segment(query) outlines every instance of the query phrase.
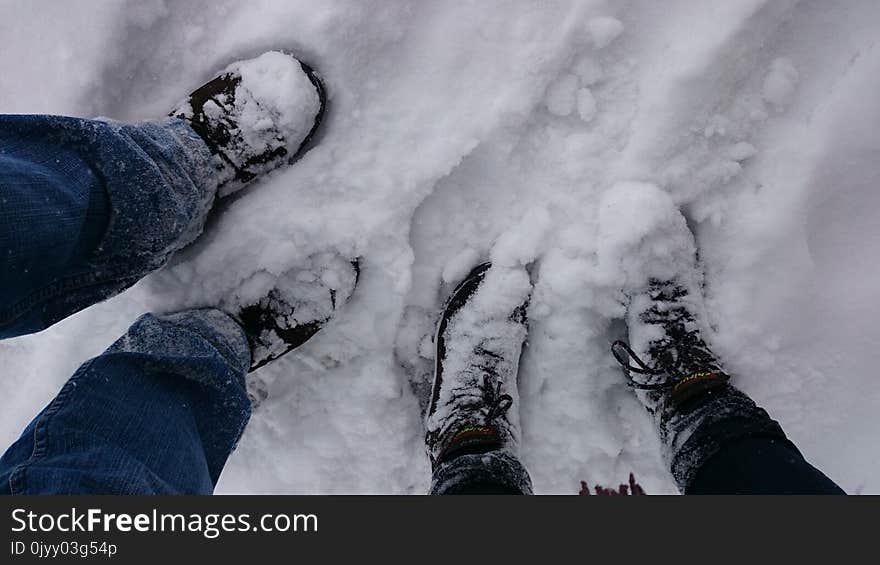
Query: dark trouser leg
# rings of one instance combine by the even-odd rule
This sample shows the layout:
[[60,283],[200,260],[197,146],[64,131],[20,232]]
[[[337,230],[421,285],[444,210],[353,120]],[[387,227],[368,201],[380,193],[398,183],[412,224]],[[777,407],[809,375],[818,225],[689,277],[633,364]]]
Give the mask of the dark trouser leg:
[[243,381],[251,360],[245,334],[231,318],[218,310],[192,310],[166,316],[146,315],[102,355],[85,363],[0,459],[0,493],[15,494],[210,494],[250,417],[250,404]]
[[807,462],[797,449],[789,441],[768,437],[749,437],[727,444],[702,466],[684,494],[828,494],[841,495],[845,493],[842,489],[821,472]]
[[682,492],[686,494],[845,494],[835,483],[808,463],[774,420],[745,394],[731,386],[726,385],[706,394],[684,407],[667,410],[660,424],[661,434],[669,451],[672,473]]

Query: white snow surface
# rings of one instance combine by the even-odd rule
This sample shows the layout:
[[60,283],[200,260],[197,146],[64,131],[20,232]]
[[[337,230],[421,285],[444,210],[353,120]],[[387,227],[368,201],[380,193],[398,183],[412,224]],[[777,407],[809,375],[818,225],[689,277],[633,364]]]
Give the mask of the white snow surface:
[[[880,493],[880,388],[877,384],[880,269],[874,259],[880,249],[880,45],[880,4],[874,0],[635,0],[614,2],[597,0],[411,2],[407,0],[66,0],[0,0],[0,113],[48,113],[135,120],[161,117],[191,90],[234,61],[274,49],[293,53],[317,68],[327,83],[330,109],[316,145],[297,163],[242,191],[204,236],[197,250],[119,297],[74,316],[44,333],[2,342],[0,442],[8,446],[82,361],[103,351],[142,312],[212,303],[258,273],[276,277],[314,253],[330,249],[361,258],[361,282],[343,313],[306,345],[263,370],[271,386],[220,480],[219,493],[423,493],[430,483],[421,412],[434,322],[447,293],[474,263],[487,259],[506,266],[533,265],[529,340],[520,368],[521,453],[538,493],[576,493],[581,480],[610,486],[625,482],[631,470],[648,493],[677,492],[662,461],[656,431],[610,355],[609,344],[624,333],[619,298],[624,270],[601,260],[601,241],[633,241],[668,208],[639,206],[664,191],[693,228],[705,273],[712,342],[739,386],[773,414],[809,460],[852,493]],[[620,186],[650,195],[612,217],[600,207]]]

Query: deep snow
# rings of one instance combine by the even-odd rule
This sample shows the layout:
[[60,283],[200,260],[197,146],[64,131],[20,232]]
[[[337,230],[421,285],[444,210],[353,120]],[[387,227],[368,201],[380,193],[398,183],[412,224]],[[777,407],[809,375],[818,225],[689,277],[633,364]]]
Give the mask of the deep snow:
[[[276,275],[315,252],[329,248],[363,257],[360,284],[342,315],[308,344],[260,373],[270,389],[221,479],[218,492],[424,492],[430,480],[420,413],[430,361],[430,334],[444,296],[469,268],[486,257],[503,264],[535,263],[529,344],[521,366],[522,453],[538,493],[576,493],[582,481],[617,485],[632,471],[649,493],[675,492],[650,422],[609,353],[609,342],[622,335],[615,274],[599,258],[603,231],[600,205],[621,183],[642,182],[658,186],[684,210],[704,262],[713,342],[740,387],[769,409],[810,460],[851,492],[880,492],[880,421],[876,380],[880,272],[873,260],[880,248],[880,108],[876,103],[880,82],[880,4],[873,0],[762,0],[500,1],[226,0],[0,0],[0,113],[54,113],[133,120],[162,116],[191,89],[231,62],[274,48],[296,53],[323,73],[331,97],[328,117],[315,146],[299,163],[243,191],[193,250],[122,296],[88,310],[39,335],[1,342],[0,443],[8,445],[81,362],[103,350],[142,312],[210,302],[258,271]],[[646,215],[621,213],[614,233],[638,233]]]

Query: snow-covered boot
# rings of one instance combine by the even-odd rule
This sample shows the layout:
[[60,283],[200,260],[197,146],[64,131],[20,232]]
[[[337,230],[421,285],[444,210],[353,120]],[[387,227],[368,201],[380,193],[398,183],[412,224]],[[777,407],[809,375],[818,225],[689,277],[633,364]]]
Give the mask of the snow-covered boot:
[[435,374],[426,422],[426,445],[434,473],[432,492],[438,494],[467,492],[530,493],[531,485],[527,472],[516,458],[519,436],[517,377],[520,358],[527,331],[526,310],[532,286],[524,268],[491,268],[488,263],[474,269],[452,294],[439,320],[436,338]]
[[696,246],[685,219],[668,196],[650,185],[634,185],[606,198],[605,212],[612,223],[614,214],[626,213],[646,220],[641,233],[624,234],[612,226],[606,246],[608,264],[622,265],[625,282],[623,291],[630,344],[619,341],[612,344],[612,354],[628,373],[630,384],[656,421],[672,473],[684,493],[699,469],[728,442],[754,435],[767,436],[787,441],[781,427],[747,396],[729,384],[730,377],[703,337],[709,329],[702,289],[702,276],[697,265]]
[[629,373],[631,386],[636,389],[642,401],[655,418],[671,471],[682,492],[686,492],[702,466],[726,445],[741,438],[759,436],[771,437],[788,443],[782,428],[746,395],[728,383],[730,378],[704,340],[700,332],[701,298],[692,295],[680,281],[674,280],[650,280],[643,291],[632,296],[627,315],[631,347],[619,340],[612,345],[613,355]]
[[645,287],[630,295],[627,319],[631,344],[642,354],[637,354],[630,346],[620,340],[612,345],[613,356],[628,370],[632,387],[643,392],[641,398],[650,412],[655,413],[670,405],[683,406],[693,399],[725,385],[730,378],[702,337],[701,330],[702,303],[699,296],[692,296],[686,285],[676,279],[665,280],[649,279]]
[[187,122],[205,142],[214,156],[219,180],[219,195],[224,196],[240,189],[260,175],[290,162],[308,142],[321,122],[325,105],[325,90],[319,76],[307,65],[284,53],[272,51],[250,60],[233,63],[216,77],[196,90],[169,114]]
[[222,306],[242,326],[249,340],[252,356],[251,371],[263,366],[304,343],[322,328],[346,302],[353,293],[359,274],[358,263],[335,253],[323,253],[310,256],[306,262],[273,281],[270,288],[261,288],[258,279],[239,292],[247,291],[249,296],[235,296]]

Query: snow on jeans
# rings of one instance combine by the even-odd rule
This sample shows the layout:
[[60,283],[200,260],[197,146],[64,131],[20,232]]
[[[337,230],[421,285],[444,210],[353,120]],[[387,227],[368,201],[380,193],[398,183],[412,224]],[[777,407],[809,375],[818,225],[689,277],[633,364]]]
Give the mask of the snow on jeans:
[[[205,145],[188,126],[178,120],[133,125],[50,116],[0,116],[0,339],[39,331],[76,312],[124,290],[166,262],[171,254],[198,236],[216,193],[211,157]],[[83,364],[0,460],[0,494],[210,494],[251,413],[244,381],[251,355],[242,329],[220,310],[203,309],[162,316],[144,315],[105,353]],[[677,420],[689,434],[672,459],[673,472],[684,492],[842,492],[835,484],[807,463],[764,412],[732,392]],[[461,456],[442,463],[433,473],[433,494],[470,493],[531,493],[529,475],[514,455],[502,450]],[[664,434],[678,436],[681,430],[667,429]],[[737,398],[741,409],[730,410]]]
[[[165,263],[172,253],[198,236],[217,190],[207,146],[180,120],[134,125],[51,116],[0,116],[0,314],[0,339],[37,332],[72,314],[118,293]],[[159,317],[148,314],[137,321],[124,336],[100,356],[85,363],[0,459],[0,492],[19,494],[179,494],[210,493],[251,414],[244,379],[251,358],[242,329],[226,314],[208,308]]]

